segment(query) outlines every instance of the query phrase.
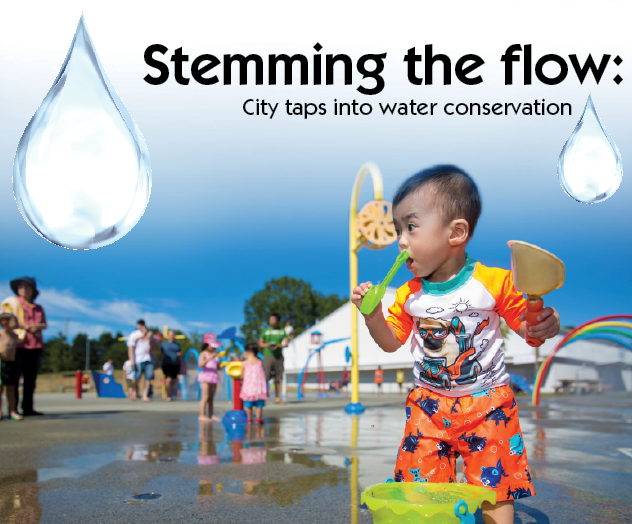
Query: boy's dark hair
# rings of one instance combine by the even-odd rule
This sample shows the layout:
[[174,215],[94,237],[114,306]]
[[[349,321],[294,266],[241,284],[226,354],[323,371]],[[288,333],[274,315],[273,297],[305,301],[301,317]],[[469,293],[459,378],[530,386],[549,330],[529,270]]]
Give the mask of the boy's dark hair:
[[249,343],[245,346],[244,350],[250,352],[254,353],[255,356],[257,356],[259,350],[258,345],[257,343]]
[[209,344],[207,343],[203,343],[201,347],[202,352],[203,351],[206,350],[209,346]]
[[143,319],[139,319],[137,322],[137,325],[140,325],[145,326],[146,325],[144,320]]
[[393,209],[409,195],[425,187],[429,186],[436,190],[437,202],[447,222],[451,221],[457,218],[463,218],[468,222],[469,228],[468,239],[472,237],[474,231],[482,210],[482,201],[476,183],[465,171],[453,165],[438,165],[423,170],[404,181],[397,190],[394,196],[392,205]]
[[280,322],[281,318],[281,317],[278,313],[274,312],[269,315],[271,317],[276,317],[277,321]]

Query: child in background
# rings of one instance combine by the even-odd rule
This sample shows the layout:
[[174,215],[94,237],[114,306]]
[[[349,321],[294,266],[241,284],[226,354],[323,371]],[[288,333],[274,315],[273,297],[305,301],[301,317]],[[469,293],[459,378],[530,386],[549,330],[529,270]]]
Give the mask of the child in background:
[[218,361],[216,349],[223,346],[217,341],[216,335],[212,333],[207,333],[204,337],[205,342],[202,345],[202,349],[199,359],[199,365],[202,369],[198,376],[198,381],[200,382],[201,394],[199,420],[205,422],[219,421],[220,419],[213,415],[213,403],[217,385],[220,381],[220,377],[217,370],[218,366]]
[[261,360],[257,357],[258,349],[258,344],[251,343],[246,345],[245,350],[245,360],[242,365],[242,375],[243,379],[240,397],[244,401],[244,405],[247,415],[247,423],[252,423],[252,412],[254,407],[256,416],[255,423],[259,424],[263,424],[262,412],[267,396],[267,386],[265,374]]
[[[555,337],[560,329],[559,317],[553,308],[545,307],[537,317],[538,324],[527,327],[525,322],[526,300],[514,287],[511,271],[487,267],[470,258],[465,251],[481,212],[481,199],[475,183],[466,173],[454,166],[436,166],[411,177],[400,186],[393,199],[393,216],[400,251],[408,251],[407,267],[415,277],[398,289],[389,317],[385,319],[380,305],[364,318],[372,337],[385,352],[394,352],[412,336],[410,350],[414,358],[415,389],[409,393],[406,404],[406,428],[396,461],[394,480],[400,482],[416,481],[438,483],[456,481],[456,458],[464,458],[463,482],[492,489],[497,495],[496,505],[485,502],[482,507],[484,521],[499,524],[514,523],[514,499],[534,495],[515,399],[511,390],[503,356],[500,317],[504,318],[509,327],[524,338],[526,334],[543,340]],[[352,301],[358,308],[371,283],[366,281],[352,291]]]
[[135,367],[128,359],[123,365],[122,369],[126,374],[126,381],[128,396],[131,400],[135,401],[137,398],[136,394],[135,373]]
[[15,362],[16,348],[18,337],[14,330],[18,325],[16,317],[10,313],[1,313],[0,318],[0,358],[0,418],[2,418],[2,411],[1,407],[3,390],[6,389],[6,394],[9,406],[9,418],[12,420],[22,420],[22,416],[18,414],[17,409],[15,395],[15,385],[18,378]]
[[374,375],[374,382],[376,383],[377,387],[377,396],[381,395],[382,390],[383,376],[383,372],[380,365],[378,368],[375,372]]
[[403,385],[405,378],[404,371],[400,369],[397,372],[396,377],[396,381],[399,387],[399,394],[401,394],[403,390]]
[[106,375],[113,376],[114,372],[114,370],[113,359],[109,358],[103,366],[103,371]]
[[349,372],[346,367],[344,368],[343,369],[342,381],[342,385],[341,389],[342,391],[346,396],[347,392],[347,388],[349,381],[350,376]]

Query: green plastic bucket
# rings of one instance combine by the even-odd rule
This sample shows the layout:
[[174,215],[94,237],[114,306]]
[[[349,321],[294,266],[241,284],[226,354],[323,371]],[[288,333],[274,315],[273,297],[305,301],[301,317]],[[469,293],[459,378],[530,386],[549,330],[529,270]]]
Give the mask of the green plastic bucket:
[[388,482],[367,487],[361,494],[361,502],[367,505],[373,517],[374,524],[398,523],[449,524],[474,523],[473,513],[486,501],[496,504],[496,493],[486,488],[466,484],[446,483],[422,483]]

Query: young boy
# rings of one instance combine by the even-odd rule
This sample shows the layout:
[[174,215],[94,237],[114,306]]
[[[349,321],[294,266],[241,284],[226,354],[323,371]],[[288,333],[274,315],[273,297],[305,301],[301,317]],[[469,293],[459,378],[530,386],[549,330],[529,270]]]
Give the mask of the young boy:
[[19,326],[16,317],[10,313],[1,313],[0,316],[0,408],[0,419],[1,417],[1,402],[3,391],[6,387],[6,394],[9,406],[9,418],[12,420],[22,420],[22,417],[18,414],[17,410],[15,394],[15,386],[18,379],[17,374],[17,369],[15,365],[16,346],[18,341],[18,337],[13,330]]
[[[406,428],[395,466],[395,481],[455,482],[456,477],[455,460],[460,456],[464,458],[463,482],[493,489],[497,495],[497,505],[483,504],[483,516],[486,523],[513,524],[513,502],[516,498],[534,495],[515,400],[511,391],[501,348],[500,316],[518,334],[524,338],[527,329],[525,322],[526,299],[514,288],[511,271],[486,267],[470,258],[465,251],[481,212],[481,200],[475,183],[464,171],[453,166],[436,166],[411,177],[402,184],[393,198],[393,214],[400,250],[410,253],[406,265],[415,277],[397,291],[396,299],[385,320],[381,306],[365,317],[366,325],[377,344],[386,352],[395,352],[412,334],[411,349],[414,359],[415,389],[410,392],[406,404]],[[548,306],[538,316],[538,324],[529,326],[528,334],[540,339],[552,338],[560,332],[559,315]],[[358,308],[371,283],[366,282],[352,290],[352,301]]]
[[122,368],[126,375],[126,382],[127,388],[128,398],[135,401],[137,399],[135,377],[136,374],[135,367],[130,360],[128,360],[124,363]]

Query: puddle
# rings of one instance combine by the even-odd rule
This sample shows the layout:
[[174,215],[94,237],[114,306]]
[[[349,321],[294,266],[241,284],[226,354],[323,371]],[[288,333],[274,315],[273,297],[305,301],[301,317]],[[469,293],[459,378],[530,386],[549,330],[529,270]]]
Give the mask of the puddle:
[[[331,522],[371,523],[370,513],[359,509],[359,491],[393,476],[394,451],[400,444],[406,419],[403,408],[371,408],[355,419],[341,411],[289,414],[281,419],[268,419],[264,426],[248,426],[229,432],[220,424],[199,425],[194,417],[166,418],[146,413],[140,421],[127,414],[116,415],[115,424],[143,425],[141,431],[122,435],[100,443],[44,448],[33,464],[38,466],[0,478],[0,522],[92,522],[95,515],[107,515],[112,522],[185,522],[212,513],[219,521],[304,522],[306,515],[337,515]],[[614,427],[596,421],[589,425],[582,420],[600,411],[604,420],[613,415],[631,418],[632,409],[617,403],[609,408],[588,402],[585,414],[575,398],[568,405],[558,400],[536,418],[526,409],[520,417],[533,480],[552,486],[567,486],[565,493],[580,504],[589,504],[592,498],[622,501],[625,514],[624,494],[632,479],[631,448],[624,448],[632,434],[632,427]],[[534,508],[547,503],[546,492],[532,500],[521,501],[522,521],[538,513]],[[103,422],[94,421],[93,435]],[[168,517],[163,514],[165,506],[172,508]],[[459,461],[457,481],[462,477]],[[83,427],[67,428],[82,432]],[[567,522],[551,518],[551,522]]]
[[5,522],[31,524],[39,523],[42,515],[42,505],[39,500],[40,487],[37,483],[37,478],[38,474],[37,470],[29,469],[0,477],[0,522]]

